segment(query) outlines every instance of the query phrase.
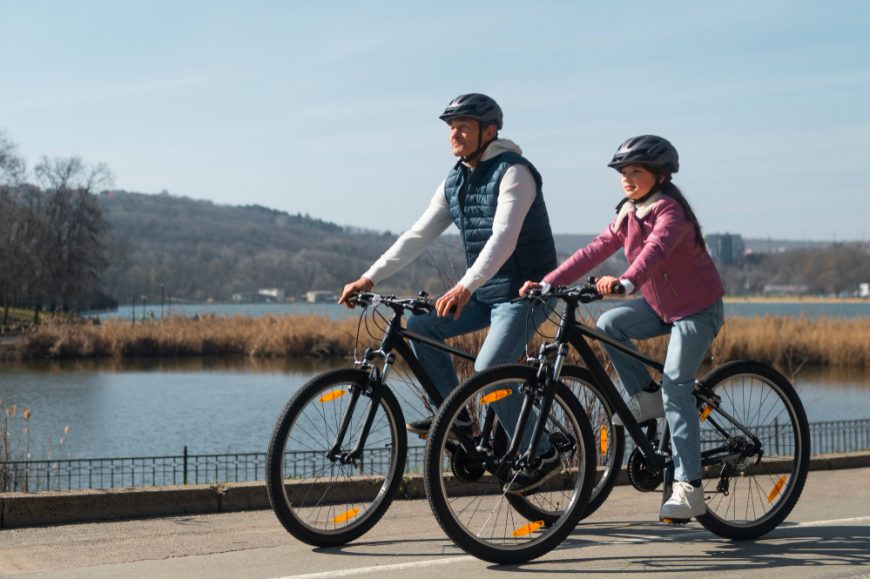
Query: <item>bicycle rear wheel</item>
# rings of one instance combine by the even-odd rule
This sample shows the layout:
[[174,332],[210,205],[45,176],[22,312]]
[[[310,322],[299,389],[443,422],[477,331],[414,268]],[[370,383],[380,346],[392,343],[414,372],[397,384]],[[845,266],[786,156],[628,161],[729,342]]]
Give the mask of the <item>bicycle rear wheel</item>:
[[[699,392],[712,391],[716,398],[712,405],[703,404],[701,408],[701,436],[705,494],[707,498],[707,513],[697,518],[705,528],[722,537],[738,540],[752,539],[767,533],[781,523],[793,509],[802,492],[809,467],[810,451],[809,427],[803,406],[793,387],[786,378],[769,366],[751,361],[736,361],[717,367],[701,380]],[[732,417],[748,431],[742,431],[728,416]]]
[[[372,406],[372,393],[368,386],[368,374],[362,370],[346,369],[324,373],[307,382],[289,401],[276,424],[269,444],[266,469],[268,495],[275,514],[289,533],[303,542],[317,546],[341,545],[357,538],[372,528],[387,510],[397,490],[404,471],[407,443],[401,409],[392,392],[384,386],[361,456],[355,460],[341,459],[354,449]],[[349,418],[347,431],[338,447],[333,450],[343,419],[347,414]]]
[[[588,418],[592,429],[595,460],[595,480],[587,506],[581,516],[581,520],[593,514],[604,502],[611,493],[622,465],[625,447],[624,427],[613,426],[613,412],[588,370],[577,366],[567,365],[562,368],[560,382],[576,396]],[[529,495],[507,495],[508,500],[517,511],[530,520],[543,519],[548,525],[553,523],[561,516],[561,512],[533,493]]]
[[611,493],[622,465],[625,448],[625,439],[624,428],[613,425],[613,411],[588,369],[567,365],[562,368],[560,380],[577,398],[589,419],[593,435],[593,444],[596,465],[595,482],[587,507],[583,514],[583,518],[590,516],[600,507]]
[[[441,406],[431,429],[424,460],[424,479],[428,498],[437,520],[447,535],[465,551],[482,559],[501,564],[519,563],[539,557],[559,545],[571,532],[584,512],[594,482],[593,475],[595,469],[591,427],[584,411],[572,393],[563,385],[559,384],[547,418],[545,434],[559,453],[563,469],[561,474],[523,495],[510,495],[504,492],[504,484],[513,476],[513,461],[505,458],[502,444],[486,444],[493,436],[484,429],[488,405],[505,396],[525,396],[519,390],[523,387],[536,388],[536,369],[528,366],[508,365],[491,368],[476,375],[458,387]],[[464,408],[471,417],[472,426],[464,429],[456,423]],[[532,513],[515,508],[517,501],[535,508]],[[545,518],[539,512],[551,515]]]

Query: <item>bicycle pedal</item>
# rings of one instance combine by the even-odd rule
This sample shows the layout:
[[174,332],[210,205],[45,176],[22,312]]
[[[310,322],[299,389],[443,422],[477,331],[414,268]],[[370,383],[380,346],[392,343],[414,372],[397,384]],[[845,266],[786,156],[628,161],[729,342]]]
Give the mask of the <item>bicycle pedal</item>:
[[684,519],[664,518],[660,518],[660,522],[671,525],[685,525],[690,522],[690,519]]

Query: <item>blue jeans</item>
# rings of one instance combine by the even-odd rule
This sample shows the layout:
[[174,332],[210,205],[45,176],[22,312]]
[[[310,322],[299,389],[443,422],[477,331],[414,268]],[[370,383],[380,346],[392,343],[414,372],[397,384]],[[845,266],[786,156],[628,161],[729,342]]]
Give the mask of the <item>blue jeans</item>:
[[[696,374],[707,350],[723,324],[723,302],[719,300],[705,310],[669,324],[664,323],[644,299],[637,299],[603,313],[597,321],[598,328],[634,349],[631,339],[642,339],[671,334],[662,377],[662,388],[665,413],[671,433],[676,480],[687,482],[701,478],[700,433],[699,413],[693,394]],[[611,347],[604,346],[622,383],[629,395],[633,395],[652,381],[649,371],[643,363]]]
[[[489,331],[476,358],[474,369],[478,372],[496,365],[517,362],[536,329],[546,318],[548,309],[539,306],[528,316],[533,303],[526,300],[515,303],[507,302],[492,304],[481,303],[473,295],[457,321],[452,316],[438,317],[433,312],[429,315],[411,316],[406,320],[408,330],[440,341],[490,327]],[[439,392],[445,397],[460,384],[450,354],[412,341],[412,348]],[[492,404],[497,416],[511,437],[522,406],[522,396],[512,395]],[[539,455],[549,450],[551,443],[543,436],[538,448]],[[529,442],[531,428],[527,428],[520,448],[524,450]]]

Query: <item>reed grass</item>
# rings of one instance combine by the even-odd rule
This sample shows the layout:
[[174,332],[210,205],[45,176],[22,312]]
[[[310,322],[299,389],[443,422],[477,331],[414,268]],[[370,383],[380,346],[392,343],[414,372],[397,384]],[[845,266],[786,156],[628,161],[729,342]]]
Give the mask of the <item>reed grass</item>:
[[[357,319],[336,320],[315,315],[286,315],[251,318],[207,316],[197,319],[174,317],[131,325],[128,321],[113,320],[97,325],[52,322],[22,335],[12,355],[23,359],[219,356],[322,358],[346,357],[352,353],[357,333]],[[710,349],[710,357],[717,362],[749,358],[792,369],[802,366],[870,367],[870,318],[803,318],[766,316],[762,318],[730,317]],[[639,343],[639,350],[654,358],[664,359],[668,338],[657,338]],[[477,352],[486,333],[478,332],[450,341],[458,347],[473,352]],[[378,328],[362,329],[361,347],[376,346],[382,336]],[[546,336],[553,336],[554,328],[548,322],[540,331]],[[534,349],[542,338],[538,335],[532,343]]]

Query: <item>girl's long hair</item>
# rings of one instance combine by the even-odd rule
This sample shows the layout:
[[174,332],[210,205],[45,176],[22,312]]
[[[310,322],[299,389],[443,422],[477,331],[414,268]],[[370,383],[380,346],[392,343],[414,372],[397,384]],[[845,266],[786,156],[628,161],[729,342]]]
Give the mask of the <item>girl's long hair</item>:
[[696,216],[689,203],[681,191],[671,180],[671,175],[665,174],[665,181],[660,187],[660,191],[676,200],[683,209],[687,218],[692,224],[695,232],[696,240],[696,244],[702,247],[705,247],[700,225]]

